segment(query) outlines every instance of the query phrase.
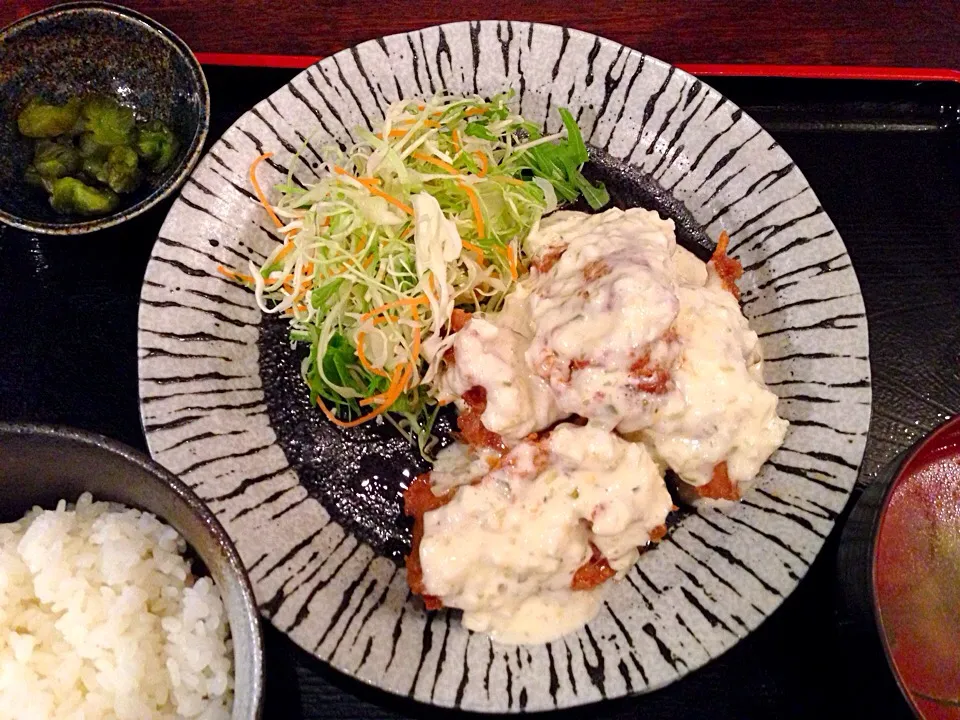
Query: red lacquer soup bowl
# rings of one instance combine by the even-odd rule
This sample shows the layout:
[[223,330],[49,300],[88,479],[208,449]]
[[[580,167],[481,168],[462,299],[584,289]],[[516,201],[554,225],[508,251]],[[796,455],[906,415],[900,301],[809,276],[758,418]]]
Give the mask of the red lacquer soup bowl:
[[901,694],[915,715],[928,720],[960,720],[960,417],[948,421],[896,459],[861,496],[844,527],[838,559],[840,596],[839,619],[844,636],[853,651],[847,662],[853,676],[859,675],[859,698],[887,717],[908,713],[905,707],[898,713],[893,683],[879,676],[893,674]]
[[956,418],[938,429],[906,458],[894,479],[881,509],[873,554],[873,589],[876,618],[888,659],[904,694],[922,717],[934,720],[960,720],[960,418]]

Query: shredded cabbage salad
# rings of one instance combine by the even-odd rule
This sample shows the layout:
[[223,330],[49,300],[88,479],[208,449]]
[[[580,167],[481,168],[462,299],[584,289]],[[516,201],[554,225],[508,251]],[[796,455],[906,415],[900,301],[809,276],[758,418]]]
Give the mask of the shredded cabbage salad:
[[390,105],[379,131],[357,130],[360,141],[346,151],[331,147],[321,180],[305,189],[290,180],[276,188],[281,199],[271,205],[255,180],[259,157],[250,168],[251,182],[283,239],[260,267],[251,262],[248,276],[221,267],[225,274],[253,288],[260,310],[289,317],[291,341],[310,345],[301,369],[313,400],[333,423],[347,428],[384,416],[427,456],[433,444],[431,432],[437,414],[436,387],[444,353],[453,343],[450,321],[455,307],[469,311],[496,310],[525,270],[523,241],[544,214],[582,195],[596,209],[610,200],[604,186],[592,184],[579,172],[588,155],[577,124],[567,109],[560,109],[563,131],[547,135],[510,108],[510,91],[490,98],[439,95],[424,101],[400,101]]

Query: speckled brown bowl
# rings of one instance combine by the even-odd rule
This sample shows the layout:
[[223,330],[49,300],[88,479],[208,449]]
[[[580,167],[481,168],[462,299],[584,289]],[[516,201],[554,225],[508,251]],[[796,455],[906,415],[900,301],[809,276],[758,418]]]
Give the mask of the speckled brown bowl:
[[[209,126],[209,93],[201,67],[189,48],[173,33],[145,16],[115,5],[98,2],[77,2],[57,6],[29,15],[0,31],[0,221],[38,233],[69,235],[87,233],[121,223],[149,209],[174,191],[184,181],[200,157]],[[92,91],[109,94],[135,109],[139,117],[163,120],[182,142],[178,157],[164,173],[147,179],[135,193],[123,197],[121,207],[115,213],[95,218],[77,218],[58,214],[50,207],[46,192],[23,182],[24,171],[31,159],[33,142],[19,135],[15,115],[31,95],[59,102]]]
[[260,717],[264,685],[264,649],[257,605],[240,556],[221,525],[210,511],[190,489],[165,469],[131,448],[98,435],[68,428],[34,425],[0,423],[0,522],[15,521],[33,507],[53,508],[61,498],[73,503],[84,492],[90,492],[96,500],[113,501],[153,513],[180,533],[215,581],[224,603],[233,643],[235,688],[232,720],[255,720]]

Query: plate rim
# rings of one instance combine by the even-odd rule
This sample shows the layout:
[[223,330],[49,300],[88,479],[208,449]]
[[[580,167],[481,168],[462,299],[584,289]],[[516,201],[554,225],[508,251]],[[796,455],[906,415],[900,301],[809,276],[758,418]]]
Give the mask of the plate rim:
[[[225,131],[225,135],[235,128],[256,109],[266,104],[295,80],[304,76],[316,67],[342,59],[364,47],[371,47],[380,42],[398,38],[421,37],[426,33],[465,28],[470,31],[477,27],[477,33],[485,26],[511,25],[545,29],[551,32],[558,31],[593,42],[606,43],[625,52],[627,56],[639,56],[644,63],[651,63],[691,81],[701,83],[739,111],[759,128],[761,137],[768,138],[779,146],[778,142],[746,112],[709,84],[680,68],[641,51],[596,34],[555,24],[520,20],[486,19],[444,23],[367,40],[323,58],[302,69],[295,77],[247,110]],[[704,661],[687,668],[680,674],[642,688],[612,695],[610,699],[620,697],[633,697],[657,690],[690,674],[723,655],[748,635],[754,632],[774,613],[802,582],[814,560],[820,556],[826,541],[825,537],[819,542],[810,564],[801,569],[792,585],[760,619],[755,625],[746,629],[718,652],[710,653]],[[376,682],[351,670],[337,661],[334,656],[325,659],[299,642],[291,633],[278,627],[277,629],[315,659],[356,680],[377,690],[418,703],[483,712],[520,712],[516,707],[505,709],[498,706],[461,706],[417,698],[416,690],[406,693]],[[857,331],[862,332],[866,355],[863,374],[868,401],[862,432],[858,434],[865,443],[872,415],[872,370],[869,360],[869,325],[864,308],[863,323]],[[156,458],[155,440],[145,423],[143,399],[143,360],[138,356],[138,374],[140,421],[151,455]],[[578,695],[573,702],[562,703],[553,708],[533,707],[526,712],[587,706],[595,704],[596,700],[582,698]],[[843,507],[849,505],[853,488],[864,459],[864,451],[860,450],[853,475],[854,481],[844,492]],[[141,321],[144,312],[143,295],[146,285],[141,286],[141,300],[138,311],[138,352],[140,348]],[[814,190],[800,168],[796,167],[794,171],[819,205]],[[850,271],[857,290],[857,298],[863,310],[863,297],[856,271],[851,265]],[[824,211],[825,218],[843,246],[844,254],[849,258],[847,247],[828,214]],[[175,204],[170,209],[171,215],[181,201],[182,190],[177,193]],[[837,526],[838,515],[829,520],[831,530]],[[199,164],[191,173],[191,177],[200,169]],[[160,229],[161,236],[170,215]],[[150,264],[154,263],[154,253],[151,252]],[[219,138],[211,150],[219,143]]]

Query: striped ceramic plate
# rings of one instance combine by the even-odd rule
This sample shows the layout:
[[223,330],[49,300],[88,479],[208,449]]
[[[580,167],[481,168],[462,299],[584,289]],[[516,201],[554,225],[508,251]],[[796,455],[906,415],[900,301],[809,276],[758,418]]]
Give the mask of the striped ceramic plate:
[[[263,613],[300,646],[344,672],[387,690],[430,703],[487,711],[530,711],[575,705],[664,686],[716,657],[758,626],[797,585],[824,542],[855,481],[871,413],[867,326],[857,280],[843,243],[799,169],[773,139],[741,110],[696,78],[636,51],[581,32],[521,22],[481,22],[448,25],[368,42],[319,62],[245,114],[211,149],[185,186],[160,232],[144,281],[139,320],[139,366],[143,424],[153,456],[184,479],[211,506],[234,539],[248,568]],[[487,94],[514,87],[522,114],[555,128],[558,106],[571,107],[599,161],[589,171],[606,178],[620,203],[650,205],[677,220],[682,242],[705,245],[726,228],[734,253],[744,264],[744,310],[765,346],[767,381],[781,396],[780,412],[793,423],[784,445],[764,468],[759,486],[740,504],[690,514],[610,592],[601,615],[578,633],[547,645],[512,649],[465,631],[454,613],[427,614],[409,595],[401,567],[408,536],[400,511],[400,493],[422,464],[411,447],[385,429],[368,426],[342,432],[312,410],[298,376],[300,355],[289,346],[284,325],[262,319],[250,294],[218,275],[217,266],[244,267],[248,258],[262,259],[277,240],[247,183],[247,167],[262,151],[274,152],[261,181],[279,182],[302,144],[308,161],[297,165],[293,176],[304,185],[315,179],[322,145],[353,142],[352,129],[377,122],[389,101],[447,90]]]

